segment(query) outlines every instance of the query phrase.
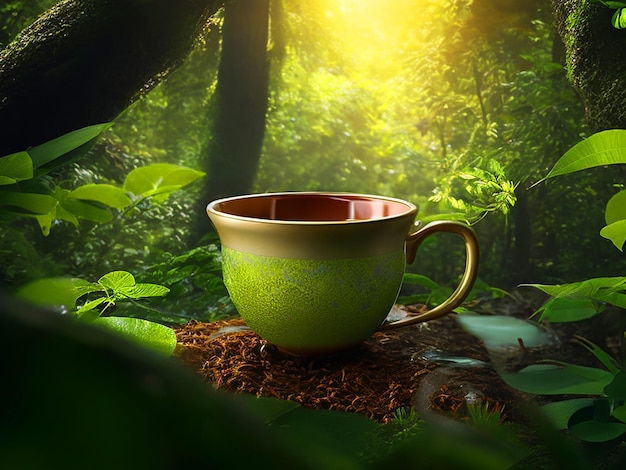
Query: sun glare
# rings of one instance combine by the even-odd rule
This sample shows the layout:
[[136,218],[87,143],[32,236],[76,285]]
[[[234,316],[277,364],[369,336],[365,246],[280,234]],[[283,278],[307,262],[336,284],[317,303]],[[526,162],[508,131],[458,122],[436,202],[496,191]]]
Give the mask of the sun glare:
[[421,25],[431,20],[433,8],[441,10],[440,3],[432,0],[403,0],[391,2],[383,0],[341,0],[331,2],[325,0],[324,5],[326,19],[341,42],[343,50],[348,53],[356,70],[382,77],[390,77],[397,73],[402,66],[408,47],[414,52],[427,38],[420,38]]

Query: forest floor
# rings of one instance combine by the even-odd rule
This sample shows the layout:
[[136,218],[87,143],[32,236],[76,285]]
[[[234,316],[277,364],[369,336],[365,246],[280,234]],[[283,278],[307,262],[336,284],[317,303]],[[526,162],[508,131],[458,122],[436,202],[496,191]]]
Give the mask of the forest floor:
[[[525,407],[529,401],[541,404],[559,397],[532,397],[510,387],[498,375],[499,368],[517,369],[544,359],[553,359],[597,367],[602,367],[575,339],[573,335],[581,335],[610,350],[613,342],[604,325],[597,321],[554,325],[549,328],[555,340],[546,345],[529,349],[522,342],[495,355],[477,338],[461,327],[455,314],[417,325],[376,333],[355,350],[334,356],[317,358],[297,357],[283,353],[247,328],[241,319],[224,320],[211,323],[191,322],[177,329],[178,345],[177,356],[215,386],[221,389],[295,401],[306,408],[339,410],[361,414],[382,423],[393,421],[396,409],[414,407],[423,418],[465,420],[469,403],[501,413],[503,421],[522,425],[527,418]],[[501,299],[491,299],[475,304],[471,310],[484,315],[505,315],[527,320],[537,306],[517,295]],[[421,305],[407,307],[407,314],[421,310]]]

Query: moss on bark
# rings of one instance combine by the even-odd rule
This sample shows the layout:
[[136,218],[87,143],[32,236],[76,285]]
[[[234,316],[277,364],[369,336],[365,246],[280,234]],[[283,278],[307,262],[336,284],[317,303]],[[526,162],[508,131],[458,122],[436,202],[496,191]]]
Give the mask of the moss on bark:
[[83,126],[112,120],[131,103],[157,83],[184,60],[213,13],[220,7],[222,2],[210,0],[64,0],[46,12],[0,53],[0,124],[3,137],[0,141],[0,154],[19,151]]
[[568,76],[580,94],[585,106],[587,121],[592,130],[597,131],[613,128],[626,128],[626,31],[614,29],[610,21],[614,10],[583,0],[550,0],[555,17],[557,29],[566,47]]

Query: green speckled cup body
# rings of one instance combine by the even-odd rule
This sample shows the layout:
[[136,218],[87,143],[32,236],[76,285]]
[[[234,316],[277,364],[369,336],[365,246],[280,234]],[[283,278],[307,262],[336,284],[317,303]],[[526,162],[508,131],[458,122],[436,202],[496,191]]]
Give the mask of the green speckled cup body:
[[224,280],[233,302],[248,325],[262,337],[284,350],[300,354],[318,354],[352,347],[360,343],[378,329],[395,301],[402,279],[405,263],[405,256],[402,250],[387,254],[368,257],[325,260],[280,258],[246,253],[223,247]]
[[[397,199],[365,195],[338,193],[309,193],[295,192],[249,195],[217,200],[208,205],[207,212],[220,238],[222,248],[224,281],[235,307],[251,329],[283,351],[300,355],[324,355],[355,347],[381,327],[397,297],[405,270],[407,241],[417,210],[414,205]],[[445,229],[429,229],[428,234]]]

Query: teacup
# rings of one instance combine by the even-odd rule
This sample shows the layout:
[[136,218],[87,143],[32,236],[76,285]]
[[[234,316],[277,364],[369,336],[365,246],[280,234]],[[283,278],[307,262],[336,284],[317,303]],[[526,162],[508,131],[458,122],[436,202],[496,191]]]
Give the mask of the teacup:
[[[298,355],[312,356],[329,354],[356,347],[377,330],[405,326],[441,317],[459,306],[471,290],[477,274],[479,247],[475,234],[469,226],[455,221],[435,221],[413,229],[417,206],[403,200],[387,197],[346,193],[288,192],[246,195],[216,200],[207,205],[207,212],[221,240],[224,281],[235,307],[248,326],[260,336],[283,351]],[[460,235],[466,242],[466,267],[460,283],[449,299],[434,308],[418,315],[389,322],[385,321],[398,296],[407,262],[412,264],[419,246],[429,235],[448,231]]]

